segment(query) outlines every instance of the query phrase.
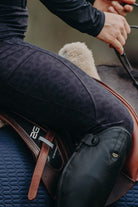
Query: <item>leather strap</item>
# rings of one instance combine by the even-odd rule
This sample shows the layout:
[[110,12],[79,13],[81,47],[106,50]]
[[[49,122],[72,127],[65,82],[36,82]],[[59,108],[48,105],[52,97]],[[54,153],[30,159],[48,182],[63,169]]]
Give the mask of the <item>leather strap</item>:
[[27,0],[0,0],[0,4],[11,6],[16,6],[20,7],[25,8],[27,4]]
[[[39,154],[37,162],[35,168],[32,179],[28,194],[28,199],[31,200],[35,199],[36,197],[40,182],[40,180],[41,180],[44,169],[48,156],[50,147],[47,144],[43,143]],[[48,131],[47,136],[46,134],[46,139],[51,142],[52,142],[55,136],[55,135],[52,131]]]

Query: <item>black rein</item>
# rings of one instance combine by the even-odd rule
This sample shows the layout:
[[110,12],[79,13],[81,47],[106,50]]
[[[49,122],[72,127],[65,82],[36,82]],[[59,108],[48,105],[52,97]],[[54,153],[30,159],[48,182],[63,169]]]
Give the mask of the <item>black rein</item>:
[[[120,54],[115,48],[115,50],[116,54],[124,68],[128,74],[132,81],[134,86],[138,89],[138,82],[133,75],[133,69],[130,62],[129,61],[125,52],[121,55]],[[134,29],[138,29],[138,26],[136,25],[131,25],[130,27]],[[131,6],[138,7],[138,4],[136,3],[130,5],[133,5]]]

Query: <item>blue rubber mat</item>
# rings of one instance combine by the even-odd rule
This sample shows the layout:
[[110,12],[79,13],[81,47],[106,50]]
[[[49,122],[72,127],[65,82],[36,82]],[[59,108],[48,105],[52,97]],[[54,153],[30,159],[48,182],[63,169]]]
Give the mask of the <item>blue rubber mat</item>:
[[[0,129],[0,207],[53,207],[54,205],[42,183],[40,185],[37,197],[35,200],[31,201],[27,200],[27,195],[31,179],[35,164],[35,162],[32,155],[18,135],[9,127],[7,127]],[[138,183],[136,183],[134,187],[122,198],[119,201],[109,207],[138,207]]]

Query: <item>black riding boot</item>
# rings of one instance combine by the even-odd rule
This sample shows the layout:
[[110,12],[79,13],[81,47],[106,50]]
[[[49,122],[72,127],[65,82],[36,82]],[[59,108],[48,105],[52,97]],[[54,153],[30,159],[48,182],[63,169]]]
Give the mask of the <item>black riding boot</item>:
[[85,136],[81,143],[72,156],[68,162],[61,176],[58,189],[57,203],[57,207],[103,207],[114,185],[121,168],[128,154],[131,147],[131,136],[128,131],[123,128],[119,127],[113,127],[107,129],[96,135],[89,134]]

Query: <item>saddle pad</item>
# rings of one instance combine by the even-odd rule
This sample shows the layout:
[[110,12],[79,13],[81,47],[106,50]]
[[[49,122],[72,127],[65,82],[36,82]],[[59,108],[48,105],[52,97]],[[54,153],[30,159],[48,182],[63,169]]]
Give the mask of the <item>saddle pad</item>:
[[[42,181],[39,187],[38,194],[35,200],[31,201],[28,200],[27,196],[31,178],[34,170],[35,162],[30,152],[24,143],[12,128],[8,126],[0,129],[0,207],[37,207],[54,207],[54,204],[48,194],[45,187],[44,187]],[[118,201],[109,207],[138,207],[138,182],[136,182],[133,188],[123,197]]]
[[0,130],[0,207],[53,207],[53,203],[48,194],[42,182],[40,184],[37,197],[34,201],[29,201],[27,195],[35,165],[35,162],[30,151],[28,149],[24,143],[20,138],[15,132],[15,131],[8,126],[5,127],[1,129]]
[[107,207],[138,207],[138,182],[136,182],[132,189],[127,192],[127,194],[126,194],[119,200],[115,203]]

